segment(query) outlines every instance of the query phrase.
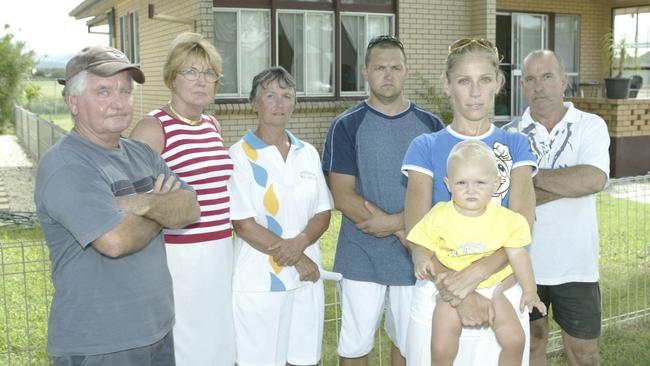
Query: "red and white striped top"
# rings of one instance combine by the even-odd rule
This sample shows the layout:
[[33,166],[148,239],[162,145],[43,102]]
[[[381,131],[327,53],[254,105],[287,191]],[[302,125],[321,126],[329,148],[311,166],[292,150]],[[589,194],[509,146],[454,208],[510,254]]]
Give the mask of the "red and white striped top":
[[207,242],[231,237],[232,231],[230,220],[230,194],[228,190],[227,183],[232,174],[233,164],[227,151],[224,147],[222,138],[211,118],[205,115],[201,116],[201,124],[195,126],[187,124],[177,119],[160,108],[148,113],[160,121],[164,134],[164,147],[161,155],[169,167],[173,171],[182,179],[195,189],[200,207],[201,216],[199,221],[182,229],[164,229],[165,243],[170,244],[191,244]]

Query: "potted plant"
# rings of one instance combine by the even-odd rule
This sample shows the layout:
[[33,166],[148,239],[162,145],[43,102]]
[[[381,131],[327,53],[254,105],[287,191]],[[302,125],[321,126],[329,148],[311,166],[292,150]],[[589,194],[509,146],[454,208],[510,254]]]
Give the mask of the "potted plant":
[[629,55],[628,50],[628,46],[625,37],[621,37],[619,43],[615,45],[612,33],[611,32],[604,35],[602,42],[603,58],[603,64],[608,66],[611,65],[615,68],[617,74],[613,77],[605,78],[606,95],[608,99],[624,99],[628,97],[631,79],[622,76],[623,68]]

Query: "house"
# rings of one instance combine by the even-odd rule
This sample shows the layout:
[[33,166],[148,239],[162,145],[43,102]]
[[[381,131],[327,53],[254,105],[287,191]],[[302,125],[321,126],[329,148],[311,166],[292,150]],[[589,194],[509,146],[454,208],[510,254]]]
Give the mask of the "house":
[[[210,112],[220,120],[226,145],[232,144],[257,123],[246,99],[252,77],[263,68],[278,64],[288,69],[297,80],[298,102],[289,129],[320,149],[332,118],[364,97],[367,91],[361,75],[365,45],[371,36],[388,33],[399,35],[406,47],[411,76],[406,86],[407,96],[436,113],[436,106],[423,104],[422,94],[426,89],[421,77],[438,86],[449,44],[458,38],[474,37],[494,40],[504,56],[501,66],[507,77],[505,89],[495,103],[495,119],[506,121],[522,112],[525,106],[518,83],[522,58],[531,50],[542,48],[555,49],[562,58],[572,84],[566,93],[571,96],[596,96],[603,78],[609,74],[609,64],[601,58],[601,39],[612,27],[615,15],[636,14],[636,19],[650,11],[646,1],[618,0],[553,0],[539,1],[517,0],[250,0],[84,0],[69,13],[77,19],[89,18],[88,27],[108,24],[111,45],[124,51],[135,62],[140,62],[148,81],[136,90],[136,115],[142,115],[169,100],[169,93],[162,81],[162,66],[168,47],[175,36],[182,31],[196,31],[213,40],[224,60],[224,80]],[[642,120],[643,124],[628,126],[612,135],[613,145],[628,146],[627,139],[633,139],[635,147],[650,143],[650,121]],[[650,50],[650,39],[638,44],[638,49]],[[585,104],[598,110],[600,104]]]

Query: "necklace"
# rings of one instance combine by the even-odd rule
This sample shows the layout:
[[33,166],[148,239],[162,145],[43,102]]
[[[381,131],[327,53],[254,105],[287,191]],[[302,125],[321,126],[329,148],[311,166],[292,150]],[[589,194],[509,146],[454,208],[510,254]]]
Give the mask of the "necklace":
[[197,121],[189,119],[183,116],[172,107],[171,100],[168,104],[169,109],[178,119],[187,124],[194,126],[198,125],[203,121],[199,120]]

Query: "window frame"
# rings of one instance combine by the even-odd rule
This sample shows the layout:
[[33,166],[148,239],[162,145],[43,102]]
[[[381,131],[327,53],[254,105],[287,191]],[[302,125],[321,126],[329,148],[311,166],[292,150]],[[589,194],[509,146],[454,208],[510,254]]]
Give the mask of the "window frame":
[[329,15],[331,19],[332,33],[331,44],[333,57],[330,71],[332,75],[332,81],[334,81],[334,85],[332,85],[332,92],[326,93],[308,93],[306,89],[307,80],[306,76],[307,64],[306,49],[307,41],[307,37],[303,37],[302,48],[303,46],[303,57],[302,61],[303,71],[303,83],[306,85],[302,85],[303,91],[301,92],[296,91],[296,97],[312,97],[316,98],[321,97],[331,97],[335,95],[336,76],[335,72],[336,60],[335,39],[334,38],[336,33],[335,28],[335,14],[329,11],[313,10],[287,9],[277,9],[275,20],[275,28],[276,30],[274,40],[276,47],[276,51],[272,65],[279,65],[280,52],[278,52],[278,48],[280,33],[278,30],[280,26],[280,19],[279,15],[284,14],[296,14],[303,15],[303,29],[306,29],[307,25],[307,18],[308,14]]
[[[301,93],[297,96],[299,101],[321,101],[354,100],[365,99],[368,95],[368,87],[364,86],[366,92],[342,92],[341,87],[341,15],[345,13],[365,16],[367,21],[368,16],[390,16],[393,34],[399,37],[399,0],[390,0],[390,4],[386,5],[370,4],[344,4],[339,0],[317,2],[289,0],[213,0],[212,15],[214,20],[214,12],[221,11],[239,12],[243,10],[270,10],[270,31],[271,47],[270,64],[274,66],[278,65],[278,12],[285,13],[291,11],[305,13],[311,11],[333,13],[333,76],[334,83],[333,92],[326,95]],[[216,94],[215,103],[219,104],[242,103],[248,101],[239,91],[240,95],[226,94]],[[239,75],[240,71],[241,55],[239,52],[237,62]],[[238,27],[237,48],[240,53],[239,30]]]
[[[344,16],[363,16],[365,23],[365,36],[368,41],[368,28],[369,26],[368,17],[380,17],[387,16],[389,19],[392,35],[396,35],[396,14],[384,13],[367,13],[344,11],[346,12],[341,12],[341,18]],[[363,84],[364,91],[343,91],[341,87],[339,87],[340,97],[354,97],[356,98],[368,96],[368,83],[364,79]],[[343,25],[342,21],[338,23],[339,29],[339,55],[342,53],[341,48],[340,36],[342,35],[342,29]],[[365,68],[365,51],[364,53],[364,66]],[[339,75],[338,77],[339,81],[342,75]],[[339,62],[339,66],[341,66],[342,62]]]
[[[638,18],[640,13],[650,14],[650,4],[641,4],[637,5],[633,5],[614,7],[611,11],[611,27],[614,45],[613,46],[614,48],[618,47],[616,36],[615,22],[616,16],[619,16],[633,14],[636,16],[635,33],[638,36],[640,25]],[[628,52],[634,52],[638,58],[638,49],[643,48],[645,49],[650,48],[650,39],[645,42],[638,41],[638,39],[634,40],[630,40],[626,39]],[[629,56],[623,68],[623,73],[642,70],[643,71],[650,70],[650,62],[647,66],[635,64],[637,65],[630,65],[629,61],[631,56]],[[610,68],[610,75],[614,75],[615,66],[612,61]],[[620,11],[625,11],[624,13],[618,14],[616,13]],[[647,47],[640,47],[640,45],[647,45]],[[631,10],[635,10],[632,13]]]
[[[236,36],[236,41],[237,57],[236,64],[237,70],[236,81],[237,91],[234,93],[222,93],[218,92],[214,100],[224,100],[228,103],[234,101],[244,102],[248,101],[248,95],[242,91],[241,87],[242,67],[242,52],[240,39],[241,19],[241,11],[258,12],[266,13],[269,17],[269,25],[272,21],[271,16],[271,10],[269,9],[246,7],[242,8],[222,7],[217,8],[213,7],[212,15],[214,20],[214,14],[217,12],[221,12],[236,13],[236,25],[237,29]],[[268,38],[272,46],[273,41],[272,36]],[[270,59],[271,55],[268,55],[269,61],[273,61]],[[218,50],[218,45],[216,45],[216,46]]]
[[139,44],[139,18],[137,10],[136,11],[128,12],[119,17],[120,39],[120,49],[129,59],[133,63],[138,64],[140,63]]

